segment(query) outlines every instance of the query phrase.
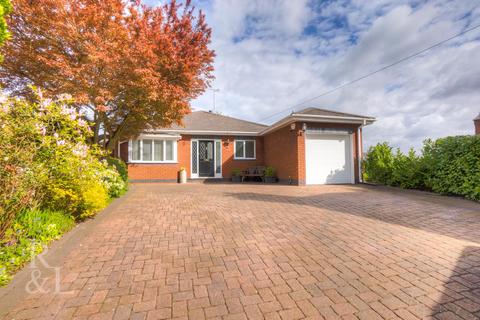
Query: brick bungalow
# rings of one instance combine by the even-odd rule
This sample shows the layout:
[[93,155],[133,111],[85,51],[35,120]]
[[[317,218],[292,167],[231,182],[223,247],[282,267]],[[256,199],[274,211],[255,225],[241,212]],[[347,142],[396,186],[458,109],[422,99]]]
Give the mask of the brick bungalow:
[[186,168],[189,179],[229,179],[233,169],[245,170],[254,166],[274,166],[280,182],[297,185],[316,184],[356,183],[361,180],[360,167],[360,159],[362,152],[362,127],[373,123],[375,118],[315,108],[308,108],[292,114],[269,126],[233,118],[210,112],[194,111],[183,118],[183,126],[174,125],[170,127],[148,131],[133,139],[120,142],[116,152],[128,165],[129,178],[134,182],[160,182],[177,181],[178,173],[181,167]]

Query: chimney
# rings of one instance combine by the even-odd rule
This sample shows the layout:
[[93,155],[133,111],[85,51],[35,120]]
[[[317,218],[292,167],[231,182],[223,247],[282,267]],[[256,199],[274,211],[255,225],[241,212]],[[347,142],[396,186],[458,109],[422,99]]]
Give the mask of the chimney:
[[473,120],[474,122],[475,130],[475,134],[478,135],[480,135],[480,114]]

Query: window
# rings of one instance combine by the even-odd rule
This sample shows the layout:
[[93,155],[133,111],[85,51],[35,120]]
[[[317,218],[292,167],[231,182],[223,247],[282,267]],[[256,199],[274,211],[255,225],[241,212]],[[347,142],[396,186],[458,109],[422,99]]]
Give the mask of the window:
[[164,161],[164,140],[155,140],[154,143],[154,161]]
[[176,154],[177,144],[175,140],[146,139],[142,139],[138,140],[131,140],[131,152],[130,161],[135,162],[155,162],[159,163],[164,162],[176,162]]
[[141,159],[141,146],[140,148],[141,141],[139,140],[134,140],[136,141],[132,141],[132,152],[131,159],[134,161],[140,161]]
[[255,159],[256,155],[255,150],[255,140],[236,140],[235,143],[235,152],[234,150],[235,159]]
[[153,147],[153,141],[151,140],[143,140],[142,155],[142,160],[145,161],[152,161],[153,151],[152,153]]
[[215,173],[220,174],[221,174],[221,141],[216,141],[215,144],[215,157],[216,169]]

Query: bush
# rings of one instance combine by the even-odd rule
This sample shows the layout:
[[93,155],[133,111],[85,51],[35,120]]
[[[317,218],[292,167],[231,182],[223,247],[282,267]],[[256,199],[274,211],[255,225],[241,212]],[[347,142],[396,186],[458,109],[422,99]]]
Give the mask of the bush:
[[45,246],[53,240],[57,239],[64,233],[72,228],[75,224],[73,217],[66,215],[62,212],[31,210],[27,210],[18,215],[0,243],[0,286],[5,285],[11,278],[12,274],[20,268],[27,262],[31,260],[33,256],[41,252]]
[[117,171],[122,179],[125,183],[128,183],[128,169],[126,163],[122,160],[118,158],[112,157],[107,157],[106,160],[109,166],[110,166],[114,167],[116,171]]
[[67,97],[51,100],[43,99],[39,92],[34,101],[22,99],[7,99],[0,104],[0,285],[5,284],[13,273],[36,254],[42,251],[44,245],[57,238],[74,225],[74,218],[81,219],[91,216],[107,206],[109,198],[121,195],[126,189],[127,182],[126,167],[122,162],[110,160],[99,160],[106,157],[106,153],[95,146],[90,146],[86,143],[92,134],[89,125],[73,107]]
[[417,156],[414,150],[410,149],[407,155],[401,153],[398,148],[397,151],[393,158],[393,163],[391,176],[388,183],[394,186],[399,186],[403,188],[407,188],[411,189],[416,188],[424,188],[424,184],[423,182],[424,178],[422,168],[423,163],[421,158]]
[[474,200],[480,201],[480,136],[456,136],[437,139],[436,141],[426,140],[421,155],[417,156],[412,149],[405,155],[398,150],[394,155],[392,149],[386,142],[370,148],[364,162],[364,179],[368,181],[406,188],[424,189],[443,194],[459,195]]
[[271,166],[267,166],[265,170],[265,177],[275,177],[276,173],[276,169],[275,168]]
[[460,195],[473,200],[480,201],[480,136],[456,136],[438,139],[435,141],[429,140],[425,141],[423,151],[425,171],[425,184],[428,189],[438,193]]
[[119,196],[126,188],[126,184],[115,168],[122,164],[109,165],[107,161],[99,160],[107,155],[96,146],[90,146],[86,143],[92,135],[89,125],[75,109],[68,97],[61,97],[56,100],[43,99],[38,92],[34,102],[23,99],[8,99],[0,104],[0,182],[0,239],[4,235],[19,212],[36,207],[72,214],[79,218],[90,216],[107,205],[109,197]]
[[114,167],[109,165],[105,162],[103,162],[104,168],[99,171],[101,175],[101,180],[106,189],[108,193],[109,197],[114,198],[118,197],[126,191],[127,187],[127,181],[124,180]]
[[392,152],[392,148],[385,141],[384,143],[380,143],[375,146],[370,147],[366,156],[363,162],[364,168],[364,179],[368,181],[385,184],[389,184],[392,176],[393,166],[394,157]]

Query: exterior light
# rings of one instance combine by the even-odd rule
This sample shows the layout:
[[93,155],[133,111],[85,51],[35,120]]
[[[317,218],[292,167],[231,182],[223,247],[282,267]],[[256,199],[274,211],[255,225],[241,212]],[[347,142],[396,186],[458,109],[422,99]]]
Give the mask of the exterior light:
[[296,124],[294,123],[293,122],[290,126],[290,130],[293,131],[295,130]]

